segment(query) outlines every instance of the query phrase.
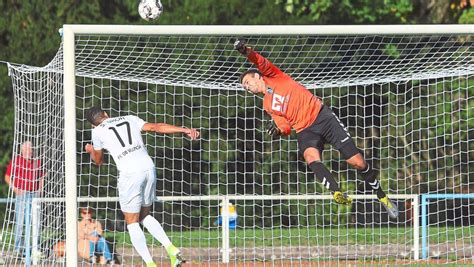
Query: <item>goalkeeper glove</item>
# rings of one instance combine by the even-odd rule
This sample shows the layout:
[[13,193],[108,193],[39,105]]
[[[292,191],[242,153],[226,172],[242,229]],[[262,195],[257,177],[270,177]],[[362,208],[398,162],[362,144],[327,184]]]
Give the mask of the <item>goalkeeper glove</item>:
[[243,55],[247,55],[247,48],[245,40],[241,39],[237,39],[234,43],[234,49],[236,50]]
[[266,130],[267,134],[273,137],[277,137],[281,135],[281,130],[277,127],[273,121],[270,121],[266,123]]

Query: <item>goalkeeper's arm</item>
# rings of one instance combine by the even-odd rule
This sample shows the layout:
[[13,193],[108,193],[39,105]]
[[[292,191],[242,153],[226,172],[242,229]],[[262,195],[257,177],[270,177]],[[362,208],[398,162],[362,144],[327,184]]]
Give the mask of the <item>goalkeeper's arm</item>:
[[245,40],[241,39],[237,39],[234,43],[234,49],[236,50],[240,53],[245,56],[248,56],[252,50],[250,46],[249,48],[246,44]]
[[289,135],[291,132],[291,126],[289,122],[284,117],[272,114],[272,116],[271,114],[273,120],[268,122],[265,127],[266,127],[266,131],[270,136],[275,137],[283,135]]
[[253,50],[252,48],[247,46],[245,40],[241,39],[237,39],[234,43],[234,49],[243,55],[247,57],[250,62],[254,63],[263,76],[268,77],[274,77],[278,76],[283,75],[283,72],[270,61],[258,53]]

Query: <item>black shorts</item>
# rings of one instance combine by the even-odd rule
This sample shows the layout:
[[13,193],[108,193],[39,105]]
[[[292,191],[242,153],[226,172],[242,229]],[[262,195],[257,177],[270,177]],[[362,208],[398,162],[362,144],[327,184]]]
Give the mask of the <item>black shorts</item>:
[[333,147],[339,151],[346,160],[360,152],[356,146],[349,133],[346,128],[336,115],[332,111],[329,107],[323,105],[315,121],[312,125],[297,134],[298,145],[300,153],[303,154],[307,148],[312,147],[318,149],[320,153],[323,153],[325,143],[330,143]]

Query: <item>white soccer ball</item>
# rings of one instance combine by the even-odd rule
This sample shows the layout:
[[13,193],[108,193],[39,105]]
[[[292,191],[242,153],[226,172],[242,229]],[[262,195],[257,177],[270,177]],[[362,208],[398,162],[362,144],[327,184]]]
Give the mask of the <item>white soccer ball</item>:
[[138,7],[138,11],[141,17],[146,20],[152,20],[156,19],[162,14],[163,10],[163,6],[160,0],[140,0],[139,6]]

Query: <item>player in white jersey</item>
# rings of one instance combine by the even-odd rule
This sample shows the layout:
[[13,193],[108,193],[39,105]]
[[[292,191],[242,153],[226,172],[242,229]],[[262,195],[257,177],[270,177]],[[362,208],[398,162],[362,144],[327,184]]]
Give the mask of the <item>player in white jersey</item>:
[[104,148],[111,154],[119,170],[118,189],[120,205],[126,221],[132,244],[145,262],[147,267],[156,266],[147,247],[145,236],[139,225],[139,222],[165,247],[171,260],[171,266],[175,267],[180,266],[182,262],[180,252],[171,242],[158,221],[149,214],[151,206],[155,197],[156,186],[155,167],[144,145],[141,132],[154,132],[167,134],[184,133],[194,140],[198,138],[200,133],[194,129],[185,128],[162,123],[148,123],[135,116],[126,116],[110,118],[107,113],[98,107],[92,107],[87,111],[86,118],[93,125],[92,136],[92,144],[85,144],[85,151],[90,154],[93,161],[100,166],[103,162]]

